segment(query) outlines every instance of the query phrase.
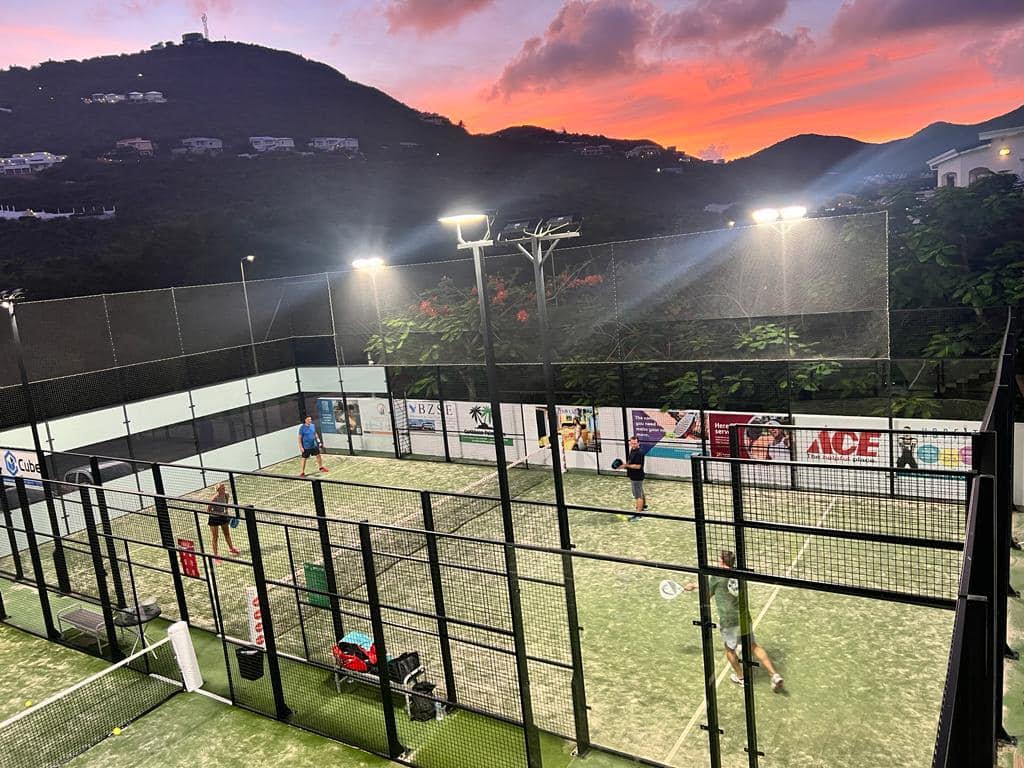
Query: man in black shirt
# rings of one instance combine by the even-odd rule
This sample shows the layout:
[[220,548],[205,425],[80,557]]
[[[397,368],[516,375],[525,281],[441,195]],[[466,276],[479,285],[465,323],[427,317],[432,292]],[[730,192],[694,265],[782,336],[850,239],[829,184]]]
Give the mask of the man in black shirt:
[[626,462],[623,466],[627,472],[627,476],[631,482],[632,491],[635,502],[635,514],[630,517],[630,522],[640,519],[640,513],[647,508],[643,485],[645,477],[644,466],[644,453],[640,448],[639,439],[635,436],[631,436],[629,442],[629,451]]

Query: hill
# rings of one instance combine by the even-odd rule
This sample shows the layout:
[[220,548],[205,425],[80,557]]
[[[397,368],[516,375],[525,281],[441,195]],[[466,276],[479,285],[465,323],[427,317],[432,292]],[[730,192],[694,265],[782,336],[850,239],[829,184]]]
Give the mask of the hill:
[[[329,66],[286,52],[235,42],[214,42],[195,46],[175,46],[134,54],[101,57],[82,61],[48,62],[31,69],[16,67],[0,73],[0,94],[9,112],[0,112],[0,154],[38,150],[93,157],[123,137],[140,136],[153,139],[166,148],[177,144],[181,137],[206,135],[224,139],[227,146],[243,151],[250,135],[291,136],[303,142],[312,136],[355,136],[371,150],[381,143],[414,142],[436,150],[466,140],[465,132],[452,125],[432,125],[421,120],[418,112],[376,89],[352,81]],[[95,92],[125,93],[131,91],[162,91],[167,104],[86,104],[82,99]]]
[[505,128],[488,135],[509,142],[543,146],[580,144],[591,145],[607,145],[619,150],[626,151],[642,144],[650,144],[664,149],[661,144],[649,139],[621,139],[613,138],[602,135],[571,133],[563,130],[559,131],[531,125],[524,125]]

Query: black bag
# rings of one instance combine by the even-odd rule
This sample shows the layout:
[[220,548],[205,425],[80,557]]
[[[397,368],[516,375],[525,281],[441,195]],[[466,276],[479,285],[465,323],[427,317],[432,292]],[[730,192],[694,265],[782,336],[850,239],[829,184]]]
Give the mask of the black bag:
[[244,679],[252,681],[260,680],[264,676],[263,652],[261,649],[253,647],[238,647],[235,652],[240,676]]
[[408,675],[420,667],[420,660],[417,652],[406,652],[397,657],[391,659],[388,663],[388,669],[389,679],[397,683],[401,684]]
[[414,721],[427,721],[435,719],[436,714],[435,703],[432,699],[427,697],[432,695],[435,688],[435,684],[423,681],[413,685],[413,692],[410,699],[410,718]]

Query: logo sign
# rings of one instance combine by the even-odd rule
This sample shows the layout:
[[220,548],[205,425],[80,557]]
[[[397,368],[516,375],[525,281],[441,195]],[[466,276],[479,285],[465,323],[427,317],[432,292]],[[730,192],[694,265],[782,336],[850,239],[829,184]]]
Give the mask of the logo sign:
[[879,463],[882,437],[881,433],[869,431],[835,430],[820,430],[805,451],[807,458],[814,461],[828,460],[872,464]]
[[40,469],[34,452],[6,449],[3,454],[3,464],[2,469],[3,481],[5,485],[13,485],[15,478],[20,477],[24,479],[26,487],[42,487]]
[[195,553],[195,545],[194,541],[182,538],[178,538],[177,543],[179,550],[179,559],[182,573],[187,576],[194,578],[200,578],[197,557]]
[[687,459],[701,452],[701,437],[703,428],[698,411],[663,411],[651,409],[633,409],[631,413],[632,433],[636,436],[645,455],[654,458]]
[[261,608],[257,590],[254,586],[246,587],[245,594],[250,637],[250,641],[254,646],[265,650],[265,639],[262,618]]

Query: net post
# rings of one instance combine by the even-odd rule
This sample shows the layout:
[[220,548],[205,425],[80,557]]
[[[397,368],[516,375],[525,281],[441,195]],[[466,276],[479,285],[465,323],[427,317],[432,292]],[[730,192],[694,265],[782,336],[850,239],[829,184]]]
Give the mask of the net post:
[[14,565],[14,572],[16,580],[21,580],[25,577],[20,553],[17,541],[9,499],[7,493],[8,487],[0,482],[0,508],[2,511],[4,526],[7,532],[8,541]]
[[435,374],[437,387],[443,445],[445,461],[449,463],[452,461],[448,439],[448,433],[446,413],[446,402],[444,398],[443,387],[443,379],[440,366],[435,366]]
[[191,692],[201,689],[204,681],[189,631],[189,626],[184,622],[179,621],[171,625],[167,630],[178,664],[185,690]]
[[312,483],[312,490],[316,514],[318,533],[325,574],[333,630],[336,641],[341,639],[345,634],[342,619],[338,588],[325,505],[321,479],[315,479]]
[[391,689],[387,658],[387,653],[375,570],[373,548],[369,524],[365,519],[358,524],[363,568],[367,592],[367,599],[370,612],[374,644],[378,660],[378,671],[377,675],[386,734],[388,758],[397,758],[406,751],[399,740]]
[[23,519],[23,524],[29,548],[46,634],[51,639],[59,640],[61,635],[54,625],[42,563],[35,532],[34,525],[24,479],[20,476],[15,478],[15,484]]
[[110,570],[118,606],[125,606],[126,602],[121,574],[113,534],[105,492],[102,486],[102,477],[97,456],[90,456],[90,463],[92,484],[96,486],[95,490],[100,521],[106,542],[107,558],[110,564]]
[[420,497],[428,556],[439,641],[445,685],[446,697],[449,702],[454,703],[458,701],[451,651],[448,622],[444,597],[443,582],[440,566],[435,523],[433,513],[431,495],[429,491],[420,491]]
[[89,487],[80,487],[80,502],[85,523],[101,610],[103,616],[105,629],[113,660],[118,661],[123,657],[118,640],[116,627],[113,620],[113,613],[106,578],[107,572],[104,566],[102,552],[90,495]]
[[700,627],[705,687],[707,723],[706,729],[709,741],[709,754],[711,768],[721,768],[720,728],[718,716],[716,676],[713,630],[715,626],[712,619],[710,600],[711,596],[707,583],[706,571],[708,567],[707,548],[707,538],[703,492],[703,459],[698,456],[690,456],[691,467],[692,487],[695,516],[695,528],[698,568],[699,612],[700,618],[692,623]]
[[275,715],[278,720],[286,720],[291,713],[285,701],[276,643],[276,638],[273,626],[272,613],[266,581],[263,559],[258,530],[258,523],[255,508],[248,504],[245,508],[245,523],[255,584],[260,605],[260,615],[263,623],[265,647],[275,707]]
[[181,574],[177,549],[173,534],[167,502],[159,463],[152,463],[151,468],[154,484],[155,497],[154,501],[161,541],[163,546],[167,552],[179,613],[179,619],[189,624],[188,606]]

